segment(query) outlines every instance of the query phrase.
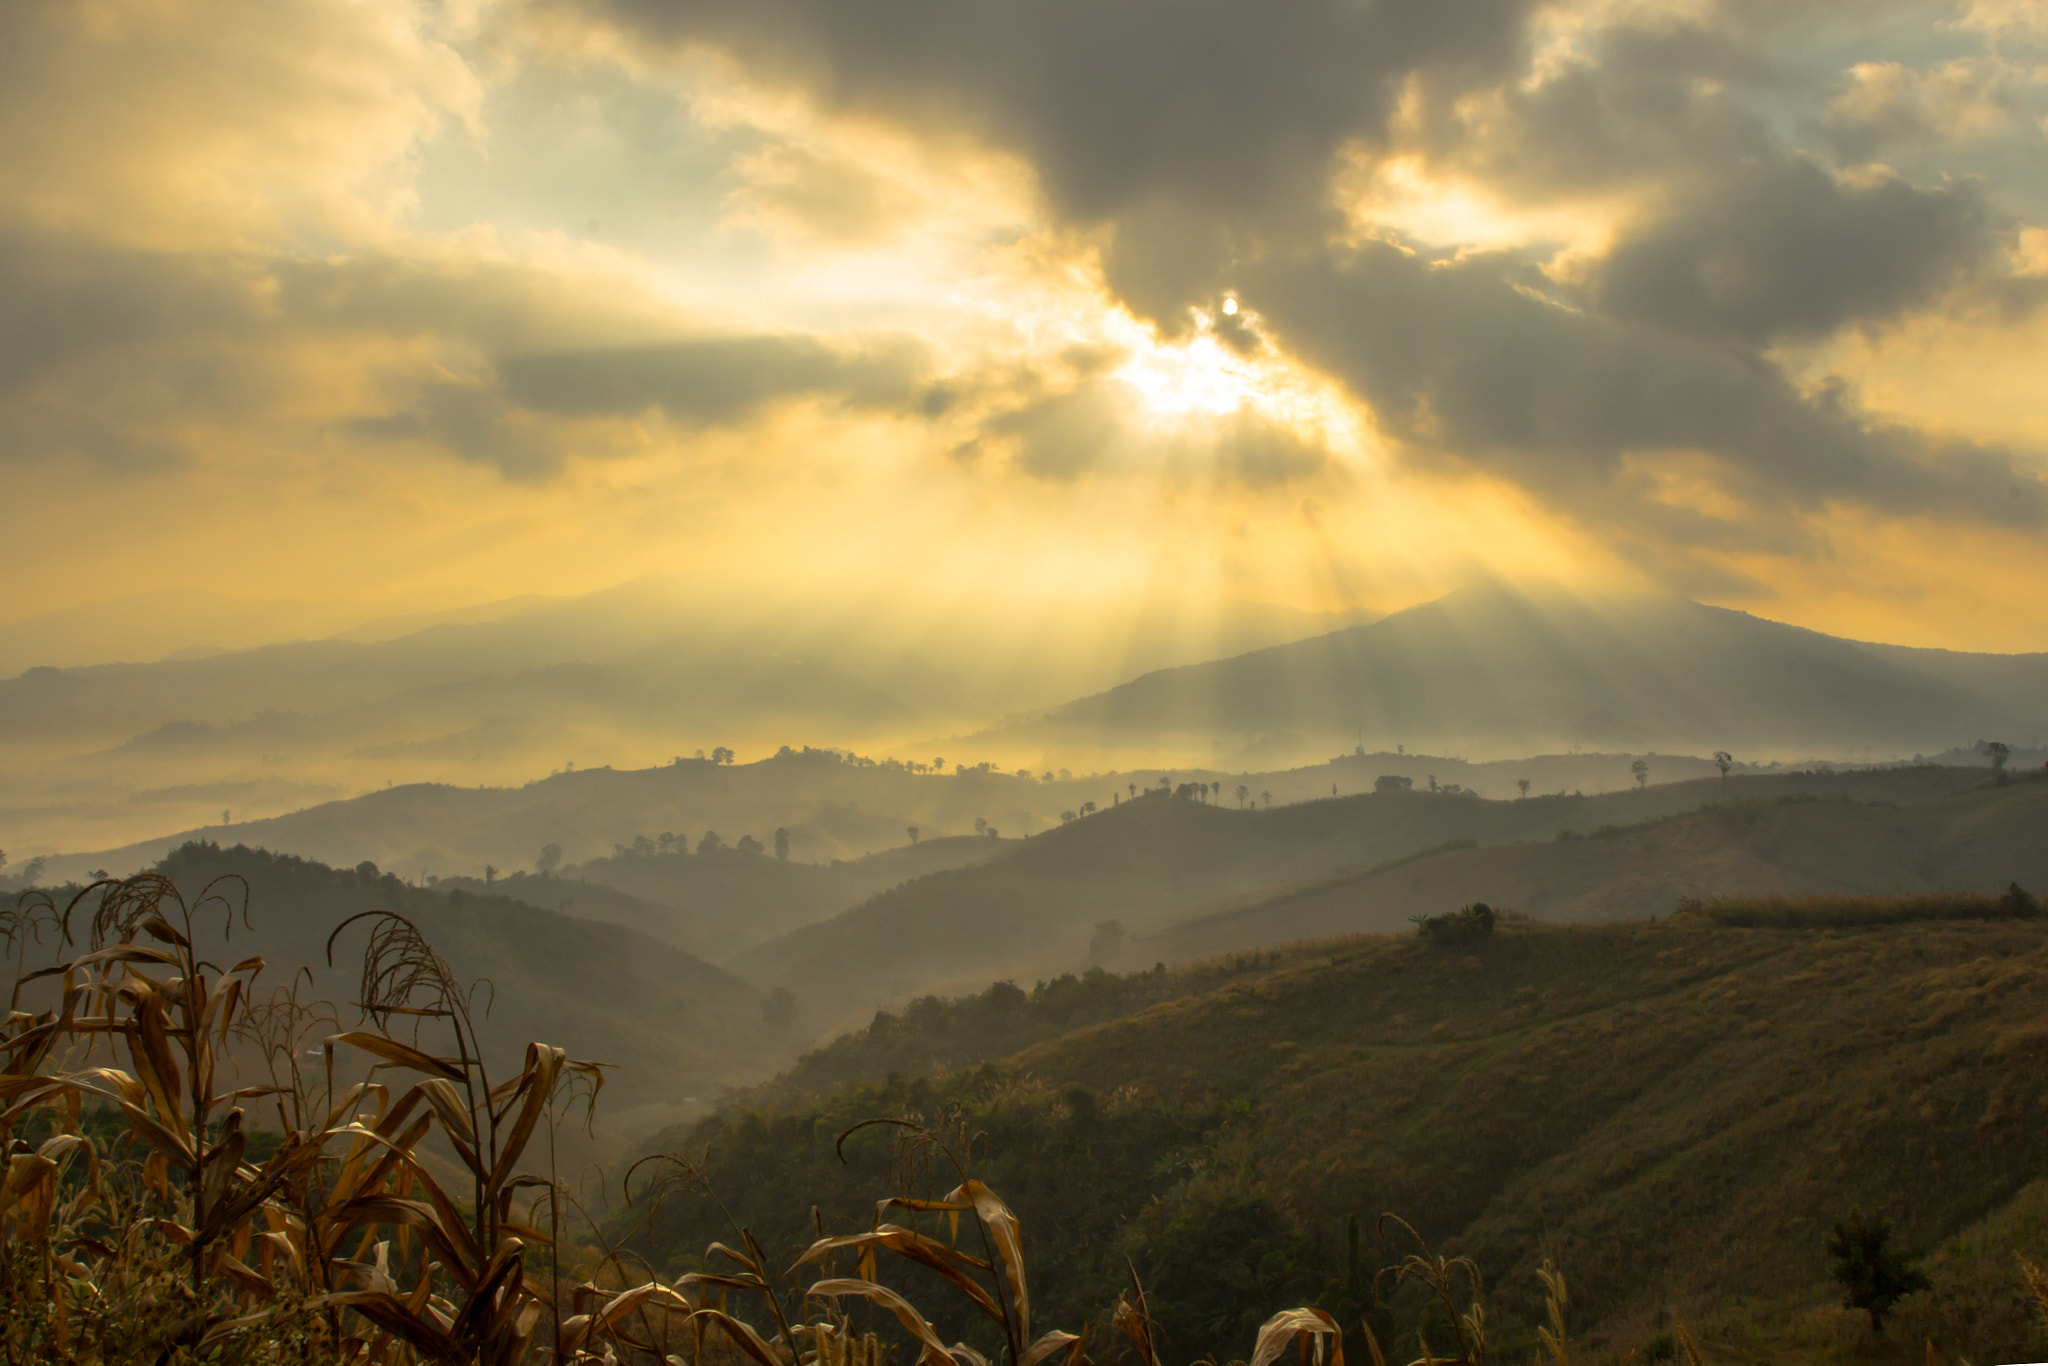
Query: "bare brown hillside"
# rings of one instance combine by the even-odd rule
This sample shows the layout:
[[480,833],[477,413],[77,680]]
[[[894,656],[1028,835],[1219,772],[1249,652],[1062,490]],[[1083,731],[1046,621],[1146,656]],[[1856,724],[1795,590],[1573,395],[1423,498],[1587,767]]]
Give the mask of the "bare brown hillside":
[[1930,801],[1900,803],[1795,796],[1759,797],[1710,807],[1629,828],[1529,843],[1448,848],[1366,869],[1350,871],[1205,909],[1127,943],[1114,960],[1125,965],[1177,962],[1287,941],[1402,929],[1414,917],[1481,900],[1553,922],[1602,923],[1669,914],[1683,898],[1998,890],[2012,883],[2048,888],[2048,780],[1971,789]]

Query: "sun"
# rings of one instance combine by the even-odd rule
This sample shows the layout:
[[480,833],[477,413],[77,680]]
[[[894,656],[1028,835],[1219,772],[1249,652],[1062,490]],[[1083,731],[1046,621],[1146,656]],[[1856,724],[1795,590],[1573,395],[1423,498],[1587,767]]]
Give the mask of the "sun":
[[1116,375],[1135,392],[1146,415],[1160,419],[1173,419],[1195,414],[1219,415],[1232,412],[1255,400],[1263,389],[1255,368],[1226,349],[1207,331],[1187,342],[1168,345],[1156,344],[1136,350]]

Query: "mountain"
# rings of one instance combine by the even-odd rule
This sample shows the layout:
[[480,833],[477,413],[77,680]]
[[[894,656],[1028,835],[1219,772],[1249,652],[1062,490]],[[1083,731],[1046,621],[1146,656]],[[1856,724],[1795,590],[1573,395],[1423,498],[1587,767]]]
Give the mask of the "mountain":
[[57,613],[0,630],[0,654],[43,662],[0,682],[0,819],[9,849],[37,852],[114,846],[213,820],[219,810],[271,817],[342,794],[416,782],[516,783],[567,767],[642,766],[725,746],[752,757],[809,741],[924,758],[939,752],[913,738],[960,729],[1159,666],[1309,635],[1358,617],[1228,602],[1198,620],[1180,620],[1128,605],[973,598],[912,610],[901,603],[725,602],[682,580],[648,580],[573,598],[515,600],[372,622],[335,634],[228,650],[185,648],[159,658],[51,667],[49,660],[88,658],[103,633],[160,650],[187,623],[192,648],[238,643],[266,633],[309,637],[333,625],[334,605],[270,604],[167,595]]
[[[978,817],[1013,830],[1045,828],[1063,805],[1080,805],[1078,780],[1066,783],[981,771],[943,776],[828,751],[784,752],[746,765],[690,759],[641,770],[583,769],[512,787],[409,784],[229,826],[211,824],[110,849],[49,859],[52,876],[75,876],[98,867],[121,873],[154,862],[166,849],[195,838],[281,849],[345,866],[367,859],[408,878],[482,873],[488,863],[507,869],[531,865],[550,843],[579,875],[652,900],[668,900],[661,871],[639,863],[612,865],[604,857],[645,838],[652,853],[661,834],[682,835],[694,849],[707,831],[716,831],[729,849],[749,834],[765,846],[779,827],[790,831],[792,864],[852,862],[889,850],[896,861],[844,879],[852,901],[907,875],[982,856],[994,842],[946,844],[943,837],[971,832]],[[681,878],[678,905],[688,906],[692,864],[662,861],[660,869]],[[788,887],[811,875],[786,869],[761,875]],[[1087,789],[1108,801],[1107,783]]]
[[1503,755],[1582,746],[1706,753],[1721,747],[1753,755],[1856,754],[1868,746],[1882,755],[1936,751],[1986,735],[2029,744],[2048,734],[2048,654],[1999,656],[1867,645],[1684,600],[1632,599],[1603,603],[1532,597],[1491,585],[1459,592],[1374,622],[1221,660],[1154,672],[975,740],[1111,748],[1140,745],[1219,754],[1274,734],[1341,743]]
[[[1552,927],[1504,916],[1493,933],[1439,946],[1415,934],[1351,938],[1099,984],[1126,1009],[1004,1058],[955,1071],[910,1069],[777,1110],[725,1112],[654,1140],[653,1150],[704,1154],[694,1175],[724,1200],[671,1199],[631,1246],[657,1266],[692,1259],[726,1230],[725,1209],[784,1266],[816,1233],[863,1230],[905,1166],[888,1128],[834,1140],[861,1119],[918,1114],[972,1141],[957,1151],[1018,1213],[1038,1326],[1108,1333],[1107,1314],[1136,1272],[1159,1330],[1185,1358],[1244,1359],[1265,1316],[1294,1304],[1322,1304],[1352,1334],[1363,1317],[1394,1361],[1446,1346],[1447,1324],[1375,1270],[1419,1249],[1383,1212],[1405,1218],[1432,1249],[1475,1262],[1496,1358],[1519,1357],[1545,1315],[1537,1268],[1551,1258],[1568,1284],[1573,1350],[1593,1360],[1662,1359],[1675,1318],[1696,1330],[1709,1360],[1927,1359],[2033,1360],[2040,1340],[2012,1256],[2048,1257],[2048,1190],[2038,1144],[2048,1105],[2036,1080],[2048,1059],[2048,918],[2004,919],[2015,907],[1954,901],[1939,906],[1767,904],[1597,927]],[[1889,1348],[1847,1311],[1829,1274],[1827,1231],[1855,1205],[1888,1213],[1904,1253],[1926,1257],[1931,1286],[1894,1312]],[[1057,1011],[993,994],[890,1024],[941,1039],[1005,1011],[1028,1033]],[[934,1279],[888,1272],[949,1339],[976,1327]]]
[[1137,967],[1316,936],[1398,928],[1412,916],[1482,899],[1552,921],[1607,920],[1669,913],[1680,897],[1783,892],[1999,889],[2015,879],[2048,888],[2048,856],[2034,833],[2048,815],[2048,779],[1987,786],[1982,772],[1926,766],[1909,769],[1751,776],[1728,784],[1696,780],[1598,796],[1489,801],[1471,794],[1392,791],[1243,811],[1154,794],[1048,832],[983,863],[917,878],[832,917],[761,944],[731,961],[748,980],[793,991],[811,1028],[836,1027],[883,1002],[929,993],[980,990],[990,979],[1048,977],[1096,962]]

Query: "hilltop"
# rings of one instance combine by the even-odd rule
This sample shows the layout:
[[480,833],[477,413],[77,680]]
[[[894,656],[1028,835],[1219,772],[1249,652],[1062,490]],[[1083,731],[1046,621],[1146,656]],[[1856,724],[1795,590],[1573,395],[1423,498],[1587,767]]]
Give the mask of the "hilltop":
[[[1040,1322],[1072,1328],[1106,1313],[1132,1257],[1176,1355],[1237,1352],[1272,1305],[1318,1302],[1346,1316],[1371,1311],[1345,1253],[1346,1221],[1364,1221],[1364,1274],[1413,1247],[1372,1238],[1375,1215],[1396,1211],[1441,1250],[1472,1256],[1485,1272],[1496,1346],[1520,1352],[1540,1311],[1534,1267],[1547,1254],[1568,1276],[1577,1341],[1597,1361],[1644,1349],[1675,1315],[1698,1327],[1710,1358],[1805,1359],[1869,1347],[1829,1281],[1822,1235],[1853,1203],[1888,1211],[1908,1251],[1929,1256],[1934,1289],[1901,1305],[1892,1336],[1902,1360],[1919,1360],[1923,1338],[1968,1359],[2024,1359],[2040,1331],[2011,1292],[2013,1249],[2048,1252],[2048,1192],[2038,1140],[2048,1104],[2035,1080],[2048,1058],[2048,926],[2035,902],[1929,908],[1974,918],[1871,923],[1889,908],[1765,908],[1775,928],[1737,928],[1706,912],[1609,926],[1557,928],[1506,916],[1492,935],[1437,948],[1415,936],[1355,938],[1228,965],[1222,983],[1178,993],[1128,978],[1136,1013],[1085,1026],[1003,1061],[939,1076],[900,1075],[780,1112],[728,1112],[661,1138],[655,1147],[698,1154],[704,1177],[777,1257],[811,1239],[814,1204],[828,1231],[865,1228],[890,1180],[886,1139],[855,1139],[837,1161],[833,1136],[872,1115],[946,1115],[977,1140],[975,1166],[1022,1216]],[[640,1247],[659,1266],[685,1268],[724,1225],[704,1202],[668,1202]],[[1412,1330],[1388,1352],[1415,1350]]]
[[[1386,791],[1252,811],[1154,794],[1058,828],[978,865],[919,877],[840,914],[762,944],[732,961],[742,976],[794,992],[811,1027],[842,1025],[851,1016],[898,997],[977,990],[993,978],[1049,977],[1096,962],[1138,967],[1316,935],[1396,928],[1416,913],[1481,898],[1557,921],[1668,913],[1679,897],[1768,892],[1998,889],[2015,879],[2043,885],[2038,827],[2048,783],[1986,786],[1982,772],[1927,767],[1837,774],[1806,773],[1657,785],[1633,792],[1491,801],[1466,792]],[[1609,829],[1628,833],[1592,840],[1558,838]],[[1727,811],[1701,813],[1726,793]]]

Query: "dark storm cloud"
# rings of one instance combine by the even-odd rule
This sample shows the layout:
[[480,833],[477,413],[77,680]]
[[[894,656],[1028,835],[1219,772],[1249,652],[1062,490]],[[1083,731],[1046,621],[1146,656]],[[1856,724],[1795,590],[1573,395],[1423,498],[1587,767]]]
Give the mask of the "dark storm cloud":
[[805,88],[830,105],[883,115],[919,128],[968,131],[1029,159],[1055,212],[1067,220],[1113,225],[1117,240],[1110,269],[1131,305],[1166,320],[1238,244],[1233,235],[1317,222],[1333,152],[1352,138],[1380,139],[1410,72],[1427,71],[1450,87],[1491,81],[1511,70],[1521,54],[1523,20],[1535,0],[1273,0],[1259,5],[1229,0],[865,0],[535,0],[541,8],[582,10],[655,42],[723,48],[754,69]]
[[[383,388],[389,407],[336,420],[328,430],[356,439],[431,447],[526,480],[555,473],[568,455],[565,422],[658,409],[678,425],[700,428],[741,423],[776,399],[809,396],[859,407],[922,410],[927,359],[919,345],[901,338],[864,339],[838,349],[804,335],[688,336],[631,346],[597,345],[596,338],[646,332],[650,325],[616,300],[578,298],[575,283],[509,267],[407,261],[372,253],[315,260],[242,253],[149,252],[14,231],[0,238],[0,460],[83,458],[110,469],[157,469],[186,460],[191,425],[259,423],[306,378],[288,358],[367,353],[369,371],[348,381]],[[422,341],[470,362],[466,376],[438,366],[422,375],[398,356]]]
[[1234,0],[896,0],[590,0],[582,6],[659,40],[717,45],[836,104],[911,118],[951,117],[1030,158],[1062,213],[1098,221],[1157,195],[1227,214],[1239,206],[1292,198],[1321,177],[1330,151],[1346,137],[1381,129],[1401,80],[1413,69],[1453,69],[1481,76],[1502,73],[1517,56],[1527,0],[1275,0],[1253,5]]
[[1715,460],[1735,495],[1765,504],[1849,502],[1896,514],[1952,514],[2010,525],[2039,525],[2048,513],[2048,490],[2003,451],[1966,442],[1936,442],[1908,429],[1869,424],[1840,394],[1802,395],[1777,368],[1729,347],[1557,306],[1506,283],[1507,262],[1483,256],[1435,265],[1390,245],[1374,243],[1347,253],[1270,262],[1253,272],[1247,290],[1281,345],[1340,380],[1378,413],[1383,426],[1413,450],[1490,469],[1566,506],[1620,473],[1625,455],[1699,451]]
[[1619,241],[1597,268],[1594,294],[1611,315],[1695,334],[1723,334],[1753,345],[1827,335],[1846,323],[1880,319],[1927,302],[1989,260],[1999,245],[1994,216],[1977,190],[1964,184],[1921,191],[1889,175],[1872,183],[1844,184],[1811,161],[1782,156],[1736,164],[1704,192],[1689,195]]

